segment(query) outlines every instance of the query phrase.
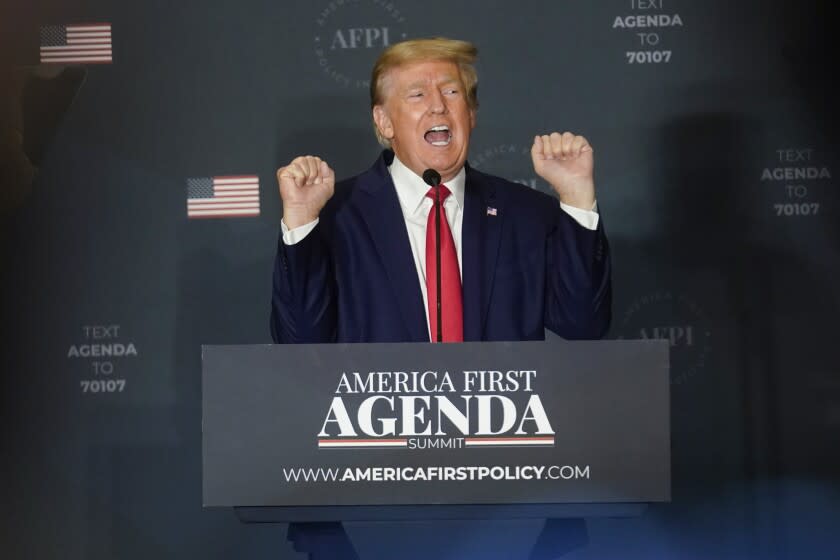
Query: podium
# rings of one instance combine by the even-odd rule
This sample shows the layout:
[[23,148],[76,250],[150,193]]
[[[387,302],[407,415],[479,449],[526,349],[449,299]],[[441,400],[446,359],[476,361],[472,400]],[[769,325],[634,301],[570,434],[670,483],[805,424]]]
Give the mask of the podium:
[[448,344],[364,344],[203,346],[202,356],[203,506],[234,508],[242,521],[285,522],[425,519],[485,519],[616,516],[638,515],[648,503],[670,501],[669,357],[667,340],[492,342]]

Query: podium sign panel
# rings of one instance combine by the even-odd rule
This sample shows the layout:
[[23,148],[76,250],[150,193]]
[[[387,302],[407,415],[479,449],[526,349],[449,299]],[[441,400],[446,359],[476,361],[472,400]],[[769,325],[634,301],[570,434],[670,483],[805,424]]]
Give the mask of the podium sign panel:
[[203,500],[205,506],[272,506],[277,507],[520,504],[557,504],[655,502],[670,500],[670,448],[668,350],[667,341],[441,343],[211,346],[203,347]]

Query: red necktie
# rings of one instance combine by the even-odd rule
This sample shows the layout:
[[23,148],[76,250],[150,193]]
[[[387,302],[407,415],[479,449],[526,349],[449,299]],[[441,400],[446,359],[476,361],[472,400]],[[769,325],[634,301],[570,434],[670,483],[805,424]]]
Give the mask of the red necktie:
[[[462,287],[455,245],[442,203],[451,193],[445,185],[439,185],[441,206],[440,217],[441,277],[442,342],[458,342],[463,341]],[[437,267],[435,245],[436,230],[435,209],[435,189],[431,188],[426,195],[434,201],[428,216],[426,235],[426,281],[431,341],[437,342]]]

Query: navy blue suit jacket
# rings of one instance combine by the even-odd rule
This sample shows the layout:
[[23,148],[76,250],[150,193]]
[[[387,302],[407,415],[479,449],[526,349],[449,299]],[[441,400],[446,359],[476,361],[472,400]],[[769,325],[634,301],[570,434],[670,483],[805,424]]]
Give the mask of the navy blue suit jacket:
[[[596,231],[585,229],[560,208],[556,198],[509,181],[474,170],[467,165],[462,236],[462,268],[464,340],[543,340],[545,326],[566,339],[600,338],[609,326],[611,301],[609,249],[601,221]],[[318,226],[301,241],[288,247],[279,239],[273,282],[271,329],[275,342],[288,343],[429,341],[424,303],[401,208],[388,168],[394,154],[386,150],[368,171],[336,184],[335,194],[321,212]]]

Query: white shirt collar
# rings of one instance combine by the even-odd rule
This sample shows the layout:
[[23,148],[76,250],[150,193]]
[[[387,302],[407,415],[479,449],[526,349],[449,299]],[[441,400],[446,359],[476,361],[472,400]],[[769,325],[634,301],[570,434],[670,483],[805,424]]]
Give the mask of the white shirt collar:
[[[392,163],[389,168],[403,212],[410,215],[416,213],[423,205],[426,194],[430,187],[416,174],[402,163],[395,155]],[[459,209],[463,209],[465,193],[465,170],[463,166],[456,176],[445,184],[452,194],[449,198],[454,198],[458,205]]]

